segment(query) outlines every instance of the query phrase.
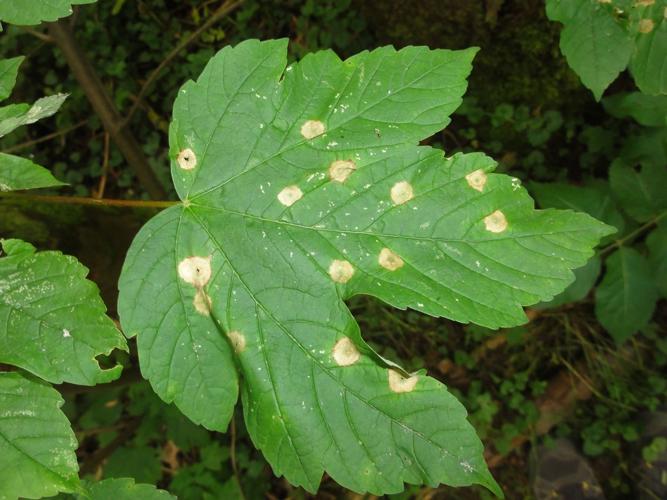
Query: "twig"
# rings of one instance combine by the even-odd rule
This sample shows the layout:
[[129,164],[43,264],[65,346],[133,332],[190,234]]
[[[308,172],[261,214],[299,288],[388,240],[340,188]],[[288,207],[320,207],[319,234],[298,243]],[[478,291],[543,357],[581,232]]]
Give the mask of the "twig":
[[106,446],[99,449],[88,458],[80,467],[80,475],[84,476],[85,474],[94,473],[101,464],[118,448],[133,437],[134,433],[141,423],[141,418],[133,418],[124,429],[124,432],[120,433]]
[[97,199],[102,199],[105,191],[106,183],[108,174],[109,164],[109,133],[105,131],[104,138],[103,163],[102,170],[102,174],[99,182],[97,191],[93,197]]
[[162,199],[166,198],[166,192],[147,159],[137,141],[130,131],[121,127],[122,120],[112,100],[86,56],[78,44],[66,20],[49,24],[49,32],[61,50],[73,74],[81,86],[94,110],[99,117],[108,133],[135,173],[142,186],[153,199]]
[[242,489],[240,477],[236,461],[236,432],[235,415],[232,415],[230,426],[231,441],[230,446],[230,459],[232,467],[233,473],[237,481],[240,493],[241,493],[241,498],[245,500],[245,496]]
[[45,42],[49,43],[53,43],[54,41],[53,37],[52,37],[45,33],[36,30],[29,27],[22,27],[23,31]]
[[611,251],[622,246],[631,241],[642,234],[647,230],[658,224],[661,219],[667,217],[667,211],[665,211],[644,224],[624,237],[619,239],[608,245],[599,251],[599,255],[602,256]]
[[159,77],[163,69],[173,61],[177,57],[179,53],[199,37],[204,32],[241,5],[243,4],[244,0],[227,0],[214,12],[212,16],[187,38],[174,48],[152,72],[140,90],[133,104],[121,125],[122,128],[127,125],[139,107],[149,89]]
[[174,201],[158,201],[111,199],[81,197],[77,197],[50,195],[39,195],[12,193],[0,193],[0,200],[4,198],[9,199],[22,200],[34,202],[53,203],[80,205],[115,206],[122,207],[160,208],[166,208],[181,203]]
[[65,135],[70,132],[88,123],[88,119],[81,121],[78,123],[69,127],[54,132],[47,135],[12,146],[1,152],[10,153],[25,149],[39,143],[51,140],[58,137]]

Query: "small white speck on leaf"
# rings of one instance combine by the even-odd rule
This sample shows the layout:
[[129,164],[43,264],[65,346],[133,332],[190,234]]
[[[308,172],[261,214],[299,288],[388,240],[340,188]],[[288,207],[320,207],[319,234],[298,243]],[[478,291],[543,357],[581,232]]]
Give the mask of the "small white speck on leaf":
[[484,218],[484,223],[487,231],[495,233],[500,233],[506,230],[508,223],[506,218],[503,212],[498,209],[491,214]]
[[64,338],[68,338],[71,337],[70,331],[66,328],[62,330],[63,336]]
[[203,257],[194,256],[183,259],[178,266],[178,271],[179,277],[188,283],[193,285],[198,288],[201,288],[207,284],[211,277],[211,256]]
[[398,371],[392,369],[388,369],[388,378],[389,386],[392,391],[396,393],[402,393],[411,392],[415,387],[417,383],[419,378],[417,375],[413,375],[407,378],[403,377]]
[[293,186],[288,186],[281,190],[277,197],[281,204],[288,207],[292,206],[295,203],[303,197],[303,193],[299,187],[295,185],[291,185]]
[[481,168],[472,172],[465,176],[467,182],[470,187],[480,192],[482,192],[487,181],[487,175]]
[[300,131],[302,136],[306,139],[311,139],[323,134],[326,130],[325,126],[321,121],[317,120],[307,120],[301,127]]
[[240,332],[236,330],[231,330],[227,335],[231,343],[234,350],[237,354],[243,352],[246,346],[246,339],[244,335]]
[[349,160],[337,160],[332,162],[328,170],[330,179],[337,182],[343,183],[352,173],[356,169],[356,165],[353,161]]
[[345,260],[333,260],[329,267],[329,274],[331,278],[334,282],[343,284],[348,282],[352,277],[354,273],[354,269],[352,265],[349,261]]
[[335,362],[340,366],[349,366],[357,362],[360,358],[360,353],[352,341],[347,337],[343,337],[335,343],[332,353]]
[[404,266],[404,262],[400,256],[388,248],[385,247],[380,251],[378,259],[379,264],[384,268],[390,271],[394,271]]
[[177,159],[180,168],[187,170],[191,170],[195,168],[197,164],[197,159],[195,153],[189,147],[179,152]]
[[414,194],[412,186],[406,181],[400,181],[394,185],[391,189],[390,195],[392,200],[395,205],[400,205],[405,203],[413,198]]
[[639,23],[639,32],[645,34],[649,33],[653,31],[655,25],[653,20],[651,19],[642,19]]

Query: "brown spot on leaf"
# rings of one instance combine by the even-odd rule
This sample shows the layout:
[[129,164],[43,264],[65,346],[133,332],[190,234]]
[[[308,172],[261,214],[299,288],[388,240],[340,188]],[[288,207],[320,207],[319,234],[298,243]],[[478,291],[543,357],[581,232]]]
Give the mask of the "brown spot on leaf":
[[487,175],[481,168],[470,173],[465,177],[467,182],[470,187],[480,192],[482,192],[485,185],[487,181]]
[[506,230],[508,223],[506,218],[503,212],[498,209],[491,214],[484,218],[484,223],[487,231],[495,233],[500,233]]
[[246,346],[246,339],[244,335],[240,332],[236,330],[231,330],[227,335],[231,343],[234,350],[237,354],[243,352]]
[[188,283],[198,288],[205,286],[211,278],[211,256],[203,257],[194,256],[183,259],[178,266],[178,271],[179,277]]
[[347,337],[343,337],[335,344],[332,353],[335,362],[340,366],[349,366],[357,362],[360,358],[360,353],[352,341]]
[[306,139],[311,139],[318,136],[323,134],[325,131],[325,125],[321,121],[317,120],[307,120],[301,127],[300,131],[302,136]]
[[179,152],[177,159],[177,163],[179,164],[179,167],[185,170],[191,170],[195,168],[197,164],[197,159],[195,154],[190,147]]
[[281,204],[288,207],[292,206],[295,203],[303,197],[303,193],[299,187],[295,185],[284,187],[277,196]]
[[639,32],[645,34],[649,33],[653,30],[655,25],[653,20],[651,19],[643,19],[639,21]]
[[388,380],[389,386],[392,391],[396,393],[402,393],[411,392],[415,387],[417,383],[419,378],[416,374],[406,378],[401,374],[397,371],[392,369],[388,369]]
[[334,282],[343,284],[348,282],[352,277],[354,273],[354,269],[351,263],[346,260],[333,260],[329,267],[329,274]]
[[413,198],[414,194],[412,186],[406,181],[402,181],[395,184],[391,189],[390,195],[392,200],[395,205],[400,205],[405,203]]
[[353,161],[349,160],[337,160],[332,162],[329,168],[329,175],[332,181],[340,182],[344,182],[352,173],[356,169],[356,165]]
[[404,262],[400,256],[388,248],[383,248],[379,254],[378,261],[381,266],[386,269],[390,271],[394,271],[404,266]]

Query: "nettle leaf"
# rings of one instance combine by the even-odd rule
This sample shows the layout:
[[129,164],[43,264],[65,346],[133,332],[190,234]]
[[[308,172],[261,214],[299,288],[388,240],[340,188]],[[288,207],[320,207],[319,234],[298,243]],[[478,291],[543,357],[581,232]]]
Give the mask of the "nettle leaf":
[[[603,99],[602,103],[606,111],[613,116],[617,118],[631,117],[643,126],[652,127],[663,127],[667,126],[667,95],[660,95],[656,96],[644,94],[640,92],[631,92],[629,93],[619,93]],[[667,54],[667,50],[663,53]]]
[[634,1],[620,0],[546,0],[546,10],[548,18],[563,23],[560,41],[560,47],[570,66],[579,76],[583,84],[593,92],[598,101],[606,89],[627,66],[641,92],[654,95],[667,93],[667,21],[664,16],[667,0]]
[[596,0],[546,0],[546,11],[549,19],[560,22],[564,25],[560,39],[560,47],[570,66],[581,79],[582,83],[593,92],[596,100],[600,99],[604,91],[627,66],[632,55],[634,44],[631,34],[616,21],[613,12],[614,6],[609,2],[600,2]]
[[609,171],[609,180],[613,193],[623,208],[631,217],[640,222],[645,222],[655,217],[667,209],[667,192],[664,188],[667,184],[667,169],[664,165],[648,162],[642,165],[640,169],[636,169],[621,160],[615,160]]
[[631,248],[621,247],[605,260],[606,272],[600,284],[596,290],[596,305],[595,310],[597,318],[618,344],[625,341],[637,331],[645,327],[652,317],[658,297],[657,291],[653,278],[653,272],[646,257]]
[[348,489],[379,494],[402,491],[404,482],[457,485],[481,484],[500,495],[482,457],[483,447],[466,418],[466,410],[439,382],[421,372],[410,375],[379,357],[362,340],[358,326],[344,302],[355,294],[371,294],[395,306],[494,328],[525,322],[522,306],[553,298],[573,280],[571,269],[584,265],[596,242],[612,229],[584,214],[554,210],[537,211],[517,179],[492,173],[496,162],[481,154],[459,154],[446,159],[441,151],[416,144],[444,127],[462,99],[475,50],[430,50],[426,47],[382,48],[341,61],[332,51],[318,52],[286,68],[286,40],[265,42],[249,41],[224,49],[213,57],[197,81],[184,84],[175,103],[170,135],[173,180],[182,203],[159,214],[138,233],[128,254],[120,280],[119,312],[125,333],[136,337],[142,372],[163,400],[175,403],[190,419],[211,429],[225,430],[237,399],[240,373],[245,422],[253,441],[264,453],[276,474],[315,492],[324,471]]
[[59,492],[71,492],[80,491],[76,453],[77,442],[66,417],[60,409],[64,402],[59,393],[48,385],[36,379],[26,377],[16,372],[0,372],[0,498],[40,498],[54,495]]
[[98,0],[0,0],[0,21],[17,25],[36,25],[46,21],[51,22],[63,17],[66,17],[72,14],[72,6],[77,5],[94,3]]
[[9,116],[0,122],[0,138],[12,131],[21,126],[30,124],[47,117],[51,116],[58,111],[68,96],[67,94],[56,94],[54,95],[41,98],[36,101],[23,113],[17,115]]
[[104,370],[100,367],[96,357],[102,354],[108,354],[114,349],[127,350],[126,342],[111,320],[105,314],[106,308],[94,283],[85,279],[89,271],[74,258],[54,251],[36,252],[33,246],[19,240],[2,240],[2,246],[7,255],[0,259],[0,362],[20,367],[52,383],[69,382],[88,386],[117,379],[123,368],[119,365]]
[[0,153],[0,191],[9,191],[59,186],[67,184],[58,180],[46,169],[25,158],[3,153]]
[[3,100],[9,97],[14,86],[15,85],[19,67],[24,59],[23,55],[8,59],[0,59],[0,100]]
[[164,490],[157,489],[154,485],[146,484],[135,484],[135,480],[131,478],[115,478],[113,479],[106,479],[102,481],[90,483],[85,494],[77,495],[77,498],[89,500],[134,500],[138,499],[145,500],[166,500],[177,498]]

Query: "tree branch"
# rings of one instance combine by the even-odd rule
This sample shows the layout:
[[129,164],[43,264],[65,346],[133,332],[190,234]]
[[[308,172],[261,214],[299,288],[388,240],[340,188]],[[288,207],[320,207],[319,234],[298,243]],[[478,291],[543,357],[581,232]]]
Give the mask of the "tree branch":
[[154,201],[136,200],[114,199],[94,198],[50,195],[39,195],[12,193],[0,193],[0,200],[3,198],[9,199],[38,202],[77,205],[117,206],[122,207],[149,208],[167,208],[180,202],[174,201]]
[[57,22],[49,24],[49,33],[61,50],[72,72],[84,91],[94,110],[101,120],[105,128],[137,176],[141,184],[151,197],[155,199],[166,199],[166,191],[159,181],[134,137],[129,130],[123,128],[119,114],[92,66],[77,43],[67,22],[62,20]]

